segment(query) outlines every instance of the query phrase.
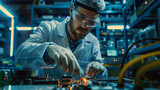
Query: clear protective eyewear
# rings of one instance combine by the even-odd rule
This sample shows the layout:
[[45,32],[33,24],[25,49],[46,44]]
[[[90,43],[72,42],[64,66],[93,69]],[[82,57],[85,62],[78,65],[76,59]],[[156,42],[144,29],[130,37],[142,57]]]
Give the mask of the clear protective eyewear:
[[100,20],[98,16],[95,18],[88,18],[84,15],[79,13],[79,12],[74,9],[73,8],[72,15],[73,19],[77,22],[83,25],[87,24],[86,25],[86,27],[96,27],[100,22]]

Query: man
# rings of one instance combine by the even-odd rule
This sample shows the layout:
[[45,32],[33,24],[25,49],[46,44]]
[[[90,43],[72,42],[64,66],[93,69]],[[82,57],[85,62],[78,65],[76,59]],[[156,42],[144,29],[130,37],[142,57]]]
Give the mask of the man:
[[[86,76],[86,75],[94,77],[106,77],[107,75],[107,71],[103,65],[103,62],[101,56],[100,50],[100,46],[98,41],[97,38],[90,33],[91,29],[97,26],[100,22],[99,17],[99,13],[105,8],[105,4],[103,0],[75,0],[73,4],[70,7],[70,17],[67,17],[64,21],[60,23],[54,20],[50,21],[41,22],[41,23],[34,32],[34,33],[30,35],[30,38],[20,45],[17,51],[16,58],[17,56],[17,63],[18,63],[24,67],[35,69],[39,69],[37,73],[43,75],[48,74],[53,77],[56,78],[62,78],[60,77],[66,74],[69,75],[75,74],[73,76],[77,77],[77,75],[80,76]],[[46,69],[41,67],[47,67],[45,66],[50,66],[54,68],[48,68]]]

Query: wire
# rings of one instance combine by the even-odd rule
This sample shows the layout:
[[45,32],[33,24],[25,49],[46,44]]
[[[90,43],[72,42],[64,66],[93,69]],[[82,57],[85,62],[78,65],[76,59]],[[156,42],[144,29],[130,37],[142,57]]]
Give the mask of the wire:
[[128,53],[132,47],[136,44],[141,42],[145,40],[149,40],[160,41],[160,39],[154,38],[144,38],[142,39],[141,39],[137,41],[136,41],[129,47],[125,53],[123,58],[122,61],[121,68],[120,69],[121,71],[124,66],[125,60],[125,59]]
[[135,79],[135,86],[142,87],[143,87],[142,82],[141,84],[141,79],[147,71],[148,71],[154,68],[159,67],[160,67],[160,59],[155,61],[154,61],[147,64],[143,66],[137,71]]
[[133,59],[124,66],[125,67],[121,69],[123,70],[120,71],[118,82],[118,87],[123,87],[123,76],[125,72],[129,67],[142,60],[143,59],[147,60],[146,59],[146,58],[157,55],[160,55],[160,51],[156,51],[154,52],[149,53],[139,56],[141,57],[135,58]]
[[35,5],[37,1],[38,0],[34,0],[33,5]]

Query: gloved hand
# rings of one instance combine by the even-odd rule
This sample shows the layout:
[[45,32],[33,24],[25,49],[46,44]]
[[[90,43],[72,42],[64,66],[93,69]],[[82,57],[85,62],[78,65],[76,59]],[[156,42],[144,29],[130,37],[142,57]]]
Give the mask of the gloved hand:
[[92,76],[93,77],[97,74],[98,74],[102,73],[102,77],[105,73],[106,69],[101,63],[94,61],[90,63],[89,63],[86,68],[84,72],[84,74],[88,75],[89,77]]
[[69,72],[70,76],[71,75],[74,73],[78,75],[82,74],[81,73],[81,69],[79,65],[79,63],[78,63],[76,58],[70,50],[57,45],[49,45],[47,49],[48,53],[48,55],[53,61],[54,59],[56,63],[61,69],[62,67],[64,72]]

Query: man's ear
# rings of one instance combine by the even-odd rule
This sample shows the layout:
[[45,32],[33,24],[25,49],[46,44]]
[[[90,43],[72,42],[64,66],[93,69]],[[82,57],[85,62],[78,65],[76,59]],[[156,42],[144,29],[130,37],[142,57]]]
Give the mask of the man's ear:
[[72,15],[73,8],[73,4],[72,6],[71,4],[69,12],[70,16]]

